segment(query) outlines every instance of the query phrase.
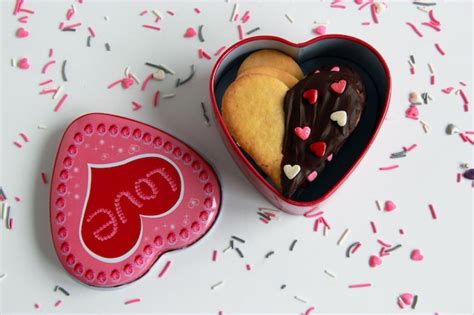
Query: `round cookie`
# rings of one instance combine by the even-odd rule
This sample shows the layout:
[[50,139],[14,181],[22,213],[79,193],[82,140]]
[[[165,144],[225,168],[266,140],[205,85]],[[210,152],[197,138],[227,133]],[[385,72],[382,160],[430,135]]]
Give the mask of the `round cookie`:
[[270,49],[263,49],[255,52],[251,54],[244,60],[239,69],[238,74],[246,71],[247,69],[255,67],[272,67],[286,72],[294,76],[299,80],[303,79],[304,75],[301,69],[297,63],[289,56],[279,51]]
[[281,174],[282,146],[285,129],[283,103],[288,87],[281,81],[271,76],[262,74],[248,74],[240,77],[227,88],[222,101],[222,112],[224,121],[229,131],[238,144],[248,153],[277,186],[281,188]]
[[298,79],[289,73],[273,67],[261,66],[259,67],[254,67],[247,69],[243,72],[239,73],[238,78],[244,75],[249,74],[263,74],[271,76],[278,79],[284,83],[288,88],[291,88],[298,83]]

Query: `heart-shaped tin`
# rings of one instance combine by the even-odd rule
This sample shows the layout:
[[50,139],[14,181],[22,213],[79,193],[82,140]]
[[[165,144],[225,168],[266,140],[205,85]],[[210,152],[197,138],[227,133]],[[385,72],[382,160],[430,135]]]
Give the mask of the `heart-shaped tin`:
[[[301,214],[318,207],[333,194],[355,169],[369,149],[381,127],[388,110],[391,90],[391,78],[389,69],[382,56],[369,44],[357,38],[345,35],[332,34],[317,37],[302,43],[294,43],[276,36],[259,36],[247,38],[231,46],[220,56],[213,69],[210,80],[210,91],[216,125],[229,153],[252,184],[268,199],[277,207],[291,214]],[[235,80],[238,68],[244,59],[251,53],[261,49],[274,49],[282,51],[297,61],[305,74],[313,72],[320,67],[330,64],[346,64],[356,69],[360,74],[366,88],[367,96],[366,107],[357,126],[337,155],[331,157],[331,163],[319,174],[315,174],[318,180],[313,179],[307,187],[299,190],[293,199],[286,198],[281,193],[267,178],[266,174],[257,166],[249,155],[239,147],[233,139],[225,125],[221,113],[222,98],[228,86]],[[343,83],[333,87],[342,91]]]
[[94,113],[82,116],[71,123],[65,132],[58,150],[51,183],[50,214],[52,238],[57,255],[64,268],[73,276],[85,284],[100,287],[113,287],[132,282],[144,275],[161,255],[169,251],[189,246],[206,234],[214,223],[220,210],[221,200],[220,183],[213,169],[196,151],[172,136],[160,130],[136,121],[114,115]]

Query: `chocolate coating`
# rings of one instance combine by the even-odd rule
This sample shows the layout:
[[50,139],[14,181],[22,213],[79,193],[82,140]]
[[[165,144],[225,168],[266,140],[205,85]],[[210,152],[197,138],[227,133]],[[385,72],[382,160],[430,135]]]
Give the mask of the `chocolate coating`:
[[[328,162],[327,158],[331,155],[335,156],[357,125],[365,106],[366,98],[365,88],[359,73],[350,67],[343,65],[332,65],[321,68],[319,72],[310,74],[287,92],[284,102],[285,120],[285,133],[283,145],[283,153],[281,178],[283,195],[288,198],[292,197],[299,187],[308,184],[307,176],[315,170],[320,175]],[[283,167],[285,164],[298,165],[302,168],[295,178],[290,181],[283,171]],[[347,123],[342,127],[330,119],[331,114],[337,111],[345,111],[347,115]],[[326,150],[323,156],[319,157],[310,150],[310,144],[322,141],[326,143]],[[310,104],[303,96],[304,92],[311,89],[317,89],[318,97],[315,105]],[[307,139],[303,140],[296,135],[294,131],[296,127],[306,127],[311,127],[311,133]],[[346,80],[346,86],[342,94],[338,94],[331,88],[331,84],[342,80]],[[339,71],[330,71],[335,66],[339,67]],[[318,180],[317,176],[314,181]]]

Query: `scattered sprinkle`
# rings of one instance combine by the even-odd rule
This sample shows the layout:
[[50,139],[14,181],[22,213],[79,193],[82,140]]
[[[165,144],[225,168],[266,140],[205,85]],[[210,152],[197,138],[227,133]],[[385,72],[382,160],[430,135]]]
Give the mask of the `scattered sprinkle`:
[[443,49],[440,45],[439,43],[435,43],[435,47],[439,53],[443,56],[445,55],[445,51]]
[[292,251],[293,251],[294,248],[297,242],[297,239],[293,240],[293,241],[290,246],[289,250]]
[[393,165],[389,166],[381,167],[378,169],[381,171],[393,170],[394,169],[399,168],[399,167],[398,163],[397,165]]
[[231,238],[242,243],[245,243],[245,239],[244,241],[243,239],[236,236],[231,236]]
[[161,278],[164,276],[170,267],[171,265],[171,261],[167,261],[164,267],[160,273],[159,273],[158,277]]
[[159,31],[160,29],[160,27],[152,25],[147,24],[143,24],[145,25],[142,25],[142,27],[155,30]]
[[54,307],[56,307],[60,306],[60,305],[62,302],[62,300],[57,300],[54,305]]
[[291,23],[295,22],[294,21],[292,17],[290,15],[286,14],[285,15],[286,19]]
[[222,282],[224,281],[220,281],[215,284],[211,286],[211,290],[213,290],[224,283]]
[[372,221],[370,221],[370,223],[372,230],[374,234],[377,234],[377,228],[374,222]]
[[307,303],[308,302],[304,299],[300,297],[296,296],[294,296],[294,300],[295,299],[303,303]]
[[238,4],[236,3],[234,3],[233,10],[232,9],[232,14],[229,21],[231,22],[235,19],[234,18],[238,11]]
[[66,101],[68,97],[68,94],[64,94],[63,96],[58,103],[54,109],[54,112],[58,112]]
[[43,183],[46,184],[48,183],[47,178],[47,177],[46,173],[42,172],[41,173],[41,178]]
[[309,308],[305,311],[304,315],[310,315],[315,309],[313,306]]
[[165,94],[161,97],[164,99],[167,99],[172,98],[176,96],[174,93],[167,93],[169,94]]
[[350,258],[351,254],[353,254],[355,252],[355,248],[357,248],[362,244],[358,241],[353,243],[347,248],[346,253],[346,257],[349,258]]
[[139,298],[133,298],[135,299],[131,299],[124,302],[125,305],[127,305],[135,303],[141,302],[141,299]]
[[434,207],[432,204],[429,204],[429,209],[432,217],[435,221],[437,219],[437,215]]
[[406,22],[407,25],[411,27],[414,32],[420,37],[423,37],[423,35],[419,30],[414,24],[410,22]]
[[333,278],[336,278],[336,275],[333,273],[327,270],[324,270],[324,274],[325,273],[329,276]]
[[241,250],[237,247],[235,249],[237,253],[238,253],[241,258],[244,258],[244,256]]
[[68,80],[67,76],[66,75],[66,68],[67,60],[64,60],[62,66],[62,77],[63,81],[67,82]]
[[414,309],[415,309],[418,301],[418,295],[415,295],[413,301],[411,308]]
[[218,251],[216,250],[213,251],[212,260],[214,262],[216,262],[218,257]]
[[400,244],[398,244],[388,249],[385,249],[385,252],[391,252],[396,250],[402,247],[402,245]]
[[52,60],[48,62],[43,66],[42,70],[42,74],[46,74],[47,70],[48,72],[49,67],[55,64],[57,62],[54,60]]
[[268,258],[276,252],[273,251],[268,252],[265,256],[265,258]]
[[195,66],[193,63],[190,67],[191,69],[190,73],[188,77],[182,80],[183,79],[178,78],[176,82],[176,87],[178,87],[188,82],[192,79],[195,74],[196,70],[195,71]]
[[96,37],[96,33],[95,32],[91,26],[90,27],[89,25],[88,30],[92,37]]
[[337,243],[338,246],[342,244],[345,239],[350,232],[351,231],[347,228],[343,233],[339,239]]
[[202,30],[204,26],[205,25],[199,25],[198,30],[198,37],[200,41],[200,42],[204,42],[205,41],[203,35]]
[[246,32],[246,35],[249,35],[260,30],[260,27],[256,27]]
[[155,93],[153,99],[153,106],[156,107],[158,106],[158,103],[160,92],[159,88]]
[[352,284],[347,287],[351,288],[359,288],[370,287],[373,285],[370,283],[363,283],[359,284]]
[[205,105],[202,101],[201,103],[202,113],[205,121],[208,127],[209,125],[210,127],[210,119],[209,119]]
[[66,290],[60,286],[56,285],[54,289],[55,292],[59,290],[60,291],[67,296],[70,296],[70,293]]
[[241,24],[240,24],[237,26],[238,30],[239,38],[241,41],[244,37],[244,33],[243,28]]

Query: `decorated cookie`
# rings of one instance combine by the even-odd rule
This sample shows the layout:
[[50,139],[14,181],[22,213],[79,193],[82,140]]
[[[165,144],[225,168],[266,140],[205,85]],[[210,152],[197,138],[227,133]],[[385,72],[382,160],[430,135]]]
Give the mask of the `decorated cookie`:
[[255,73],[260,74],[265,74],[276,78],[283,82],[288,88],[290,88],[294,86],[298,81],[298,79],[289,73],[274,67],[260,66],[262,67],[255,67],[249,68],[243,72],[239,73],[238,77],[241,77],[243,75]]
[[239,69],[238,74],[240,74],[244,72],[250,68],[259,67],[272,67],[286,72],[292,75],[300,81],[304,76],[303,72],[295,60],[289,56],[279,51],[270,49],[263,49],[255,52],[251,54],[244,60]]
[[160,130],[136,121],[108,114],[89,114],[76,119],[66,130],[57,153],[51,185],[50,214],[53,243],[60,262],[70,274],[85,284],[100,287],[113,287],[132,282],[143,276],[165,252],[189,246],[206,234],[216,219],[219,212],[221,201],[220,184],[212,168],[199,154],[182,142]]
[[229,131],[238,144],[247,152],[270,178],[274,181],[276,185],[280,186],[282,151],[282,142],[284,135],[284,120],[283,101],[288,88],[284,83],[273,77],[261,74],[250,74],[240,77],[228,87],[223,98],[222,109],[223,118]]
[[[282,191],[283,195],[291,198],[299,187],[306,185],[308,182],[317,181],[317,175],[322,173],[325,167],[337,153],[357,125],[365,106],[366,93],[360,75],[350,67],[341,65],[333,65],[319,69],[306,77],[287,92],[284,102],[285,122],[285,128],[282,152],[283,153],[282,168],[286,165],[299,165],[301,169],[298,174],[291,178],[281,175]],[[303,141],[299,135],[295,135],[294,130],[302,125],[308,127],[311,132]]]

